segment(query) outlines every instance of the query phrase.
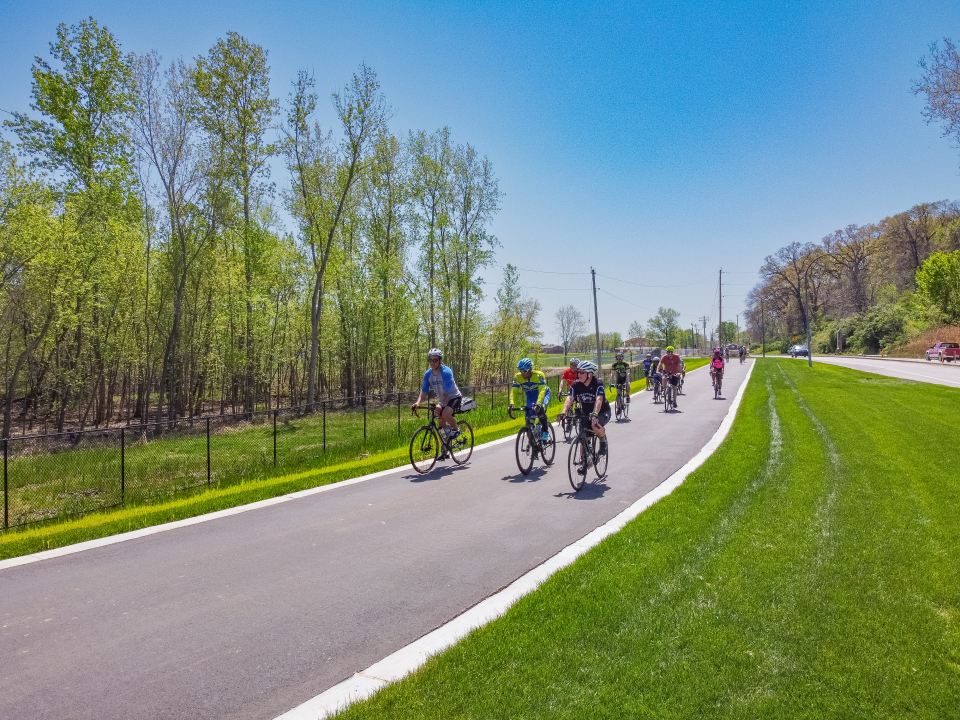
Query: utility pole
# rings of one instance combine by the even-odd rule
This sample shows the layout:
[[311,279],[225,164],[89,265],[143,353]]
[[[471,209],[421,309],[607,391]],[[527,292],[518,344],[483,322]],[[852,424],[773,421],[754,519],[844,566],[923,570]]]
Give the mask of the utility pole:
[[808,366],[812,368],[812,345],[810,325],[810,316],[809,293],[805,283],[805,292],[806,310],[805,314],[808,357]]
[[763,300],[761,297],[761,333],[762,339],[761,343],[762,347],[762,357],[765,357],[765,323],[763,305]]
[[739,319],[739,312],[736,316],[736,339],[735,341],[739,346],[740,342]]
[[601,352],[602,350],[600,338],[598,317],[596,293],[595,272],[594,268],[591,267],[595,321],[595,329],[597,346],[596,361],[599,374],[602,370],[601,357]]
[[702,316],[700,319],[703,325],[703,333],[702,340],[705,345],[707,338],[707,331],[706,324],[708,319],[706,316]]
[[723,344],[722,325],[722,267],[719,272],[719,322],[718,326],[719,342],[719,346],[723,349],[724,343]]

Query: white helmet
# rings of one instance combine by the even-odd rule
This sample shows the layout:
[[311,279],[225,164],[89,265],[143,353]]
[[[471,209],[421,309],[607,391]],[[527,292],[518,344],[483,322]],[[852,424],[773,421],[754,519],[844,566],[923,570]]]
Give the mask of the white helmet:
[[437,348],[433,348],[428,351],[427,356],[428,354],[428,359],[434,356],[438,357],[442,360],[443,355],[442,351]]
[[583,372],[591,372],[595,374],[597,371],[597,365],[591,361],[586,360],[580,362],[578,366],[578,371]]

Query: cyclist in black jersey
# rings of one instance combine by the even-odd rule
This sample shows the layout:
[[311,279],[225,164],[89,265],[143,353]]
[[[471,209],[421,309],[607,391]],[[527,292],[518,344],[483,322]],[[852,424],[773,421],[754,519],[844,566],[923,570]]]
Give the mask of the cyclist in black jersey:
[[624,355],[621,351],[616,354],[616,359],[611,368],[610,385],[616,387],[618,392],[624,391],[625,402],[629,404],[630,400],[630,375],[631,373],[629,364],[624,361]]

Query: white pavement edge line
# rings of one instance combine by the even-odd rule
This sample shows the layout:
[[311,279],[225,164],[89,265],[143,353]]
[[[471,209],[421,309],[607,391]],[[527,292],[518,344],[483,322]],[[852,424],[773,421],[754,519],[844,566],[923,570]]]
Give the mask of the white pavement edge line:
[[619,531],[648,508],[671,493],[719,447],[731,428],[756,363],[750,363],[750,367],[728,411],[714,435],[693,458],[663,482],[606,523],[565,548],[503,589],[431,632],[293,709],[279,716],[276,720],[321,720],[345,709],[351,704],[368,698],[392,682],[399,680],[422,666],[427,660],[452,646],[476,629],[502,616],[516,601],[535,590],[552,575],[567,566],[608,537]]
[[[215,520],[259,509],[360,483],[409,469],[405,464],[396,467],[295,492],[193,517],[92,540],[0,561],[0,571],[19,566],[81,552],[180,528]],[[474,447],[474,451],[514,440],[515,435],[509,435]]]

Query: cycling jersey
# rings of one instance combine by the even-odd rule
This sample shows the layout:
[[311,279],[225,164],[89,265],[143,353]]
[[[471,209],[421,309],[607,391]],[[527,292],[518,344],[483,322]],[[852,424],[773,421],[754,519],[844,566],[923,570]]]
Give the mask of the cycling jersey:
[[454,398],[460,397],[460,392],[455,382],[452,371],[448,366],[441,364],[439,373],[434,373],[432,368],[427,370],[424,376],[422,387],[422,392],[426,393],[432,390],[441,406],[445,406]]
[[722,357],[718,358],[719,357],[715,357],[711,359],[710,365],[714,369],[722,370],[724,366],[724,361]]
[[566,382],[568,389],[578,380],[578,371],[568,368],[562,373],[561,380]]
[[612,370],[616,373],[618,385],[626,382],[628,372],[630,365],[623,361],[613,363]]
[[668,373],[673,374],[679,373],[682,364],[682,360],[679,355],[674,354],[672,355],[668,354],[661,357],[660,362],[660,368]]
[[610,411],[610,405],[606,398],[603,384],[595,376],[589,384],[578,381],[572,387],[569,393],[579,405],[580,412],[593,413],[597,397],[603,397],[603,402],[600,411],[602,413]]
[[649,375],[654,367],[654,360],[644,360],[643,364],[645,372],[645,375]]
[[522,391],[526,401],[525,404],[529,406],[534,404],[547,405],[551,396],[543,372],[534,370],[529,380],[524,379],[522,373],[516,373],[510,392],[510,403],[516,404],[517,391]]

